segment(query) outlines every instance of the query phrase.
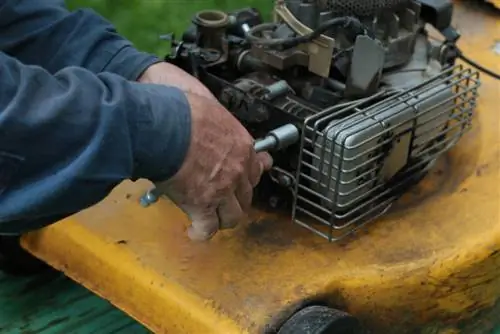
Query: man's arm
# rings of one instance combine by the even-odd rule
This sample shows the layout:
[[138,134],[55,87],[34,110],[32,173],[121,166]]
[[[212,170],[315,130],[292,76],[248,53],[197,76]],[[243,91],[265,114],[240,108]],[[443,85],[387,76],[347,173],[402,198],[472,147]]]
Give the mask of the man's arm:
[[0,232],[16,232],[14,227],[6,225],[10,222],[68,215],[90,206],[104,198],[115,185],[128,178],[147,178],[153,181],[169,179],[181,166],[190,142],[190,108],[186,96],[181,90],[172,87],[131,82],[111,73],[96,74],[81,68],[70,67],[52,74],[38,66],[28,66],[0,52],[0,157]]
[[25,64],[38,65],[53,73],[69,66],[77,66],[86,68],[94,73],[111,72],[119,75],[129,80],[136,80],[151,65],[159,61],[155,56],[138,51],[133,47],[131,42],[120,36],[109,22],[90,9],[82,9],[72,12],[67,10],[63,0],[0,0],[0,50],[18,59]]
[[162,62],[154,56],[137,50],[133,47],[132,43],[118,34],[112,24],[90,9],[81,9],[70,13],[65,7],[63,0],[45,0],[41,1],[25,0],[0,0],[0,50],[18,59],[25,64],[38,65],[54,73],[65,67],[72,66],[84,67],[94,73],[109,72],[117,74],[129,80],[150,83],[173,85],[182,89],[211,99],[215,99],[209,90],[196,79],[176,66]]

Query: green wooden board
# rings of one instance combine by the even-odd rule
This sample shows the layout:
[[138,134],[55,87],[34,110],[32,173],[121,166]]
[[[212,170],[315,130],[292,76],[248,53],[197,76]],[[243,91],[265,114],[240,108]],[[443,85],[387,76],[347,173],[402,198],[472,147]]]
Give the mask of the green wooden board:
[[36,276],[32,278],[23,278],[7,276],[0,272],[0,333],[13,334],[54,334],[120,333],[149,333],[146,329],[104,300],[94,295],[86,289],[60,274],[56,273],[50,273]]

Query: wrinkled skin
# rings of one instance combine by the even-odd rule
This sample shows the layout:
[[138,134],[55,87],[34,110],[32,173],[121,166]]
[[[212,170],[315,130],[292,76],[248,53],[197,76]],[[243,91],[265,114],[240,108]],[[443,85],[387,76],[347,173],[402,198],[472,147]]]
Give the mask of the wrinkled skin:
[[235,227],[251,206],[253,189],[259,182],[263,172],[272,168],[272,159],[268,153],[256,153],[253,147],[254,139],[233,115],[228,112],[198,80],[173,65],[160,63],[152,66],[144,73],[142,82],[171,85],[175,85],[185,91],[191,108],[191,141],[185,161],[176,175],[171,179],[156,185],[157,189],[177,204],[190,217],[192,224],[188,230],[189,237],[194,240],[208,240],[220,229]]

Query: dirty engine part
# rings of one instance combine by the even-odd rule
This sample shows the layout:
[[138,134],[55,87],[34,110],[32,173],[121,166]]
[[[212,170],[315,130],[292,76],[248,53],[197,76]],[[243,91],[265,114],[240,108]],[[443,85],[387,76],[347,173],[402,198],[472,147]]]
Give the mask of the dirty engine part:
[[[256,189],[255,203],[263,208],[290,211],[293,221],[330,240],[337,240],[385,213],[396,199],[425,176],[439,156],[454,146],[471,126],[479,87],[479,73],[455,63],[457,56],[455,44],[460,36],[451,26],[452,1],[364,0],[322,0],[318,1],[280,0],[275,3],[272,22],[265,22],[261,13],[255,8],[246,8],[228,13],[215,10],[199,11],[193,18],[192,24],[179,41],[170,35],[172,51],[165,60],[182,68],[200,79],[230,112],[234,114],[255,138],[266,138],[255,143],[258,149],[277,148],[272,153],[276,165]],[[443,35],[442,43],[428,37],[428,25]],[[283,135],[282,129],[292,130],[282,139],[267,134]]]

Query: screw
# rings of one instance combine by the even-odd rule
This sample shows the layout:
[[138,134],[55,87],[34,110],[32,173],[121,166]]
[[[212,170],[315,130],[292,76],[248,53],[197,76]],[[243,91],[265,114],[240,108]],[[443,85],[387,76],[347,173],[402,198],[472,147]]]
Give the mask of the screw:
[[278,176],[278,181],[281,186],[288,187],[292,186],[293,181],[292,180],[289,176],[281,174],[281,175]]
[[278,207],[279,203],[279,198],[277,196],[273,196],[269,198],[269,204],[271,208],[276,209]]
[[154,192],[155,189],[154,188],[150,190],[140,198],[140,202],[141,206],[146,207],[158,201],[158,198]]

